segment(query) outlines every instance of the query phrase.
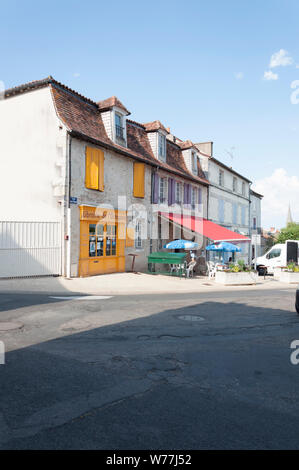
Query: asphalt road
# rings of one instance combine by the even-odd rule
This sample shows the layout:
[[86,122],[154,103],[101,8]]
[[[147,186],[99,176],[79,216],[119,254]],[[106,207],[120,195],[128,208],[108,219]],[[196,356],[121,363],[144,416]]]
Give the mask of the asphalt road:
[[299,367],[290,363],[290,343],[299,338],[299,318],[294,309],[294,289],[262,291],[234,291],[177,295],[120,296],[98,300],[54,299],[45,294],[4,293],[0,294],[0,322],[17,321],[24,325],[21,329],[0,334],[6,348],[6,364],[0,366],[0,449],[290,449],[299,449]]

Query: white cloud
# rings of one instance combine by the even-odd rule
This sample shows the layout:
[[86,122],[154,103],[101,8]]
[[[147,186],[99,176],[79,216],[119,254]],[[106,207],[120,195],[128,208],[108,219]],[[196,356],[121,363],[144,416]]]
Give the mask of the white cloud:
[[264,74],[264,80],[278,80],[278,74],[274,73],[271,71],[265,71]]
[[80,75],[80,73],[76,72],[72,75],[76,78],[78,78]]
[[299,65],[296,65],[296,69],[299,69]]
[[294,61],[292,57],[290,56],[286,50],[282,49],[279,50],[279,51],[275,53],[271,56],[270,63],[269,67],[271,68],[275,68],[275,67],[292,65]]
[[262,223],[265,228],[272,226],[281,227],[285,226],[285,225],[289,203],[291,204],[293,219],[299,221],[298,195],[299,193],[299,178],[296,176],[289,175],[285,169],[279,168],[274,171],[271,176],[259,180],[254,184],[253,189],[264,196],[262,203]]
[[239,80],[243,79],[244,77],[244,73],[243,72],[239,72],[235,74],[236,79]]

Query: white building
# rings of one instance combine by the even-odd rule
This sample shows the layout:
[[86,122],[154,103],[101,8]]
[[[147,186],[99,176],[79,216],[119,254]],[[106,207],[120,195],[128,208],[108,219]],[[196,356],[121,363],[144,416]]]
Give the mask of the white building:
[[251,201],[250,208],[251,230],[252,238],[252,259],[259,256],[263,255],[264,250],[264,246],[262,234],[261,206],[262,201],[263,197],[262,195],[250,189],[250,197]]
[[[247,178],[241,175],[232,168],[224,164],[213,156],[213,142],[207,142],[205,143],[197,143],[196,146],[200,153],[201,165],[205,175],[210,184],[208,199],[208,219],[215,223],[235,232],[250,238],[251,234],[250,203],[250,191],[251,181]],[[250,254],[250,243],[241,243],[242,252],[238,256],[248,262]]]
[[[192,207],[200,201],[204,214],[207,209],[207,188],[209,184],[202,173],[199,162],[197,172],[190,171],[184,160],[180,146],[166,139],[168,132],[163,126],[153,123],[143,125],[128,119],[129,112],[115,96],[96,103],[50,77],[43,80],[33,82],[5,91],[4,99],[0,101],[0,154],[1,158],[0,193],[2,202],[0,212],[0,277],[60,274],[70,277],[131,270],[132,255],[136,255],[135,270],[147,270],[147,254],[162,245],[160,241],[153,238],[161,210],[175,211],[176,202],[182,207],[186,204]],[[153,215],[153,203],[158,209]],[[186,189],[187,199],[183,196]],[[147,217],[144,223],[144,211]]]

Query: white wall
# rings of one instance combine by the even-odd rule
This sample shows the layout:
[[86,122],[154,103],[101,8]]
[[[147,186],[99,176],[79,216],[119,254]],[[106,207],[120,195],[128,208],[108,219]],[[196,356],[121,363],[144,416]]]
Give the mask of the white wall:
[[[209,219],[216,223],[224,226],[234,231],[240,232],[248,235],[250,230],[249,223],[249,183],[228,170],[219,165],[214,160],[209,160],[209,171],[208,176],[211,184],[209,194]],[[224,207],[224,221],[221,221],[219,217],[219,209],[220,201],[223,201]],[[219,170],[224,171],[224,183],[223,187],[219,186]],[[233,205],[237,205],[237,218],[235,223],[233,217]],[[237,192],[233,191],[233,177],[237,177]],[[245,198],[242,194],[242,184],[243,180],[245,184]],[[242,221],[242,208],[244,208],[245,216],[245,221]]]
[[6,99],[0,101],[0,160],[1,164],[0,179],[0,195],[1,199],[0,214],[0,220],[21,221],[56,221],[61,220],[63,213],[63,204],[59,205],[58,201],[63,199],[65,188],[65,157],[66,137],[65,130],[59,130],[60,123],[57,117],[53,103],[50,88],[46,87],[41,89]]

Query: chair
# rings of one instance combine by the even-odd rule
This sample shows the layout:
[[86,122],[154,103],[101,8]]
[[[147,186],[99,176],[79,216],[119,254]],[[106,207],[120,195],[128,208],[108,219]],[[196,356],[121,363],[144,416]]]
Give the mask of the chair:
[[186,277],[190,278],[188,277],[192,276],[193,277],[194,272],[194,268],[195,268],[197,261],[195,260],[193,260],[187,265],[186,270]]
[[208,261],[207,264],[208,269],[208,273],[209,279],[210,279],[214,278],[217,270],[217,265],[211,261]]

